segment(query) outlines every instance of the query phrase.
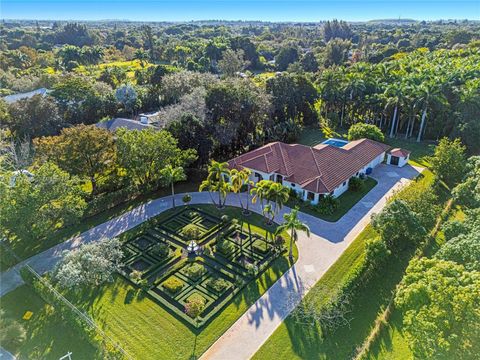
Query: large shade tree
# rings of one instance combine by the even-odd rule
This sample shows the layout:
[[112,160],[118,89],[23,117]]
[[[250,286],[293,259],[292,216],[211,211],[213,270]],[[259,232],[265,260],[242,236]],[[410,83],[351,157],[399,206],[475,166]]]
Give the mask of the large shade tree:
[[480,352],[480,328],[478,324],[480,320],[480,272],[476,271],[467,272],[463,266],[450,261],[423,258],[413,260],[410,264],[396,294],[395,303],[404,314],[403,321],[409,345],[416,359],[475,359]]
[[71,174],[76,175],[82,178],[88,178],[91,183],[91,191],[94,195],[97,190],[97,179],[105,175],[115,165],[116,150],[113,135],[107,130],[94,126],[79,125],[69,128],[64,128],[58,136],[44,137],[35,139],[36,153],[37,159],[43,162],[48,161],[54,162],[62,169]]
[[125,169],[132,182],[140,186],[158,186],[162,176],[162,171],[167,165],[171,165],[175,167],[187,165],[196,159],[196,153],[194,149],[182,150],[178,148],[176,139],[171,134],[164,130],[158,131],[152,128],[141,130],[128,130],[122,128],[116,131],[117,141],[116,140],[118,164]]
[[13,183],[8,176],[4,177],[4,181],[0,183],[0,195],[2,199],[2,206],[0,206],[0,227],[3,233],[9,238],[19,238],[23,240],[39,241],[59,228],[79,221],[86,207],[86,203],[82,196],[78,179],[58,168],[55,164],[46,162],[33,172],[33,178],[21,174],[15,175]]

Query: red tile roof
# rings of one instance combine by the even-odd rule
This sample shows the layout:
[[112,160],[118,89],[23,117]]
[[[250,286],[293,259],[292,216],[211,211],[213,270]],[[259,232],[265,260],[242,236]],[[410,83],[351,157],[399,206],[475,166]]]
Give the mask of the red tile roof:
[[395,148],[389,151],[389,152],[392,156],[403,157],[407,157],[411,152],[405,149],[397,148]]
[[349,143],[341,148],[325,144],[320,144],[314,147],[297,144],[287,144],[280,142],[273,142],[237,157],[229,161],[229,167],[240,169],[244,167],[266,173],[276,173],[282,175],[285,180],[299,185],[304,189],[318,193],[329,193],[364,167],[377,157],[389,149],[389,146],[369,139],[360,139]]

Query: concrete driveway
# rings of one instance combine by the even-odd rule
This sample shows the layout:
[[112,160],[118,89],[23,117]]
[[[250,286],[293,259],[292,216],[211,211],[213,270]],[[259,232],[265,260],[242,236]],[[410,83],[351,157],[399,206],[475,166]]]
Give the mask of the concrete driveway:
[[[206,359],[249,359],[281,323],[310,286],[316,283],[370,221],[371,215],[380,211],[386,203],[388,197],[418,175],[424,169],[408,166],[398,168],[383,164],[376,167],[371,175],[379,183],[342,218],[334,223],[325,221],[304,213],[299,213],[300,219],[309,225],[312,233],[309,239],[304,233],[300,234],[297,245],[299,250],[299,258],[296,264],[288,271],[228,330],[217,341],[202,357]],[[38,272],[43,273],[52,269],[61,258],[66,250],[73,250],[84,244],[114,237],[171,208],[171,197],[165,197],[148,202],[118,217],[89,230],[76,237],[55,246],[20,263],[8,270],[0,274],[0,297],[23,284],[18,270],[28,264]],[[208,193],[192,193],[192,204],[212,203]],[[230,194],[226,205],[239,206],[238,197]],[[280,222],[284,213],[288,213],[291,209],[284,207],[277,218]],[[259,203],[250,206],[253,211],[262,213]],[[295,302],[291,302],[292,294],[300,294]],[[182,194],[177,194],[176,199],[181,202]]]

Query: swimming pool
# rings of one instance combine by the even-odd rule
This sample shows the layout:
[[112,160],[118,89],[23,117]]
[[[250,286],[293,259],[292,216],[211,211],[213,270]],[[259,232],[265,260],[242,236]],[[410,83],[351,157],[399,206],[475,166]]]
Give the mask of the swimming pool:
[[344,140],[339,139],[331,138],[326,140],[321,144],[333,145],[331,146],[341,147],[345,146],[349,142]]

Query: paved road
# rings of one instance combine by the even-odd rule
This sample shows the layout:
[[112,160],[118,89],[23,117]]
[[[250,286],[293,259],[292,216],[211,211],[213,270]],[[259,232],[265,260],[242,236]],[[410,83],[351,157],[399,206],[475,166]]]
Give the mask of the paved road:
[[[299,251],[299,258],[296,264],[287,272],[225,333],[217,341],[203,356],[204,359],[249,359],[290,312],[294,304],[286,305],[286,299],[291,298],[290,294],[301,293],[319,279],[370,221],[371,214],[380,211],[393,191],[402,187],[419,173],[421,169],[408,166],[397,168],[386,165],[379,165],[371,175],[379,182],[367,195],[336,223],[327,222],[304,213],[299,213],[300,219],[309,225],[312,234],[309,239],[302,233],[297,244]],[[72,250],[84,244],[114,237],[160,213],[171,208],[171,196],[150,201],[118,217],[91,229],[67,241],[57,245],[22,262],[0,274],[0,297],[23,284],[19,271],[27,263],[40,273],[51,270],[62,257],[65,250]],[[209,193],[192,193],[192,204],[211,203]],[[231,194],[227,200],[227,205],[239,206],[238,197]],[[251,206],[252,211],[262,213],[258,203]],[[290,208],[284,207],[278,217],[279,221],[284,214],[289,212]],[[180,203],[182,195],[177,193],[178,203]]]

